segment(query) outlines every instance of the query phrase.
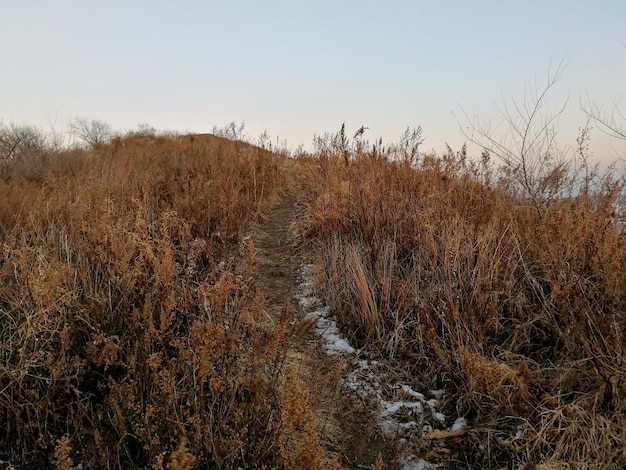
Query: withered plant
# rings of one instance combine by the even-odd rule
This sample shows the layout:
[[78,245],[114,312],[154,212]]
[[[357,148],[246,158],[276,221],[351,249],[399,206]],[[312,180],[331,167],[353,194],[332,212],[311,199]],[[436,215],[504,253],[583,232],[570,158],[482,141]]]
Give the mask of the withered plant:
[[394,145],[387,150],[379,144],[346,157],[341,133],[318,143],[318,155],[300,157],[304,210],[296,223],[303,248],[317,251],[320,266],[319,293],[343,325],[345,331],[359,346],[404,364],[405,373],[426,390],[446,388],[451,416],[465,415],[473,429],[461,442],[464,463],[485,469],[524,464],[558,463],[578,468],[620,468],[626,460],[626,237],[611,215],[622,184],[609,176],[569,173],[568,166],[549,183],[555,185],[549,192],[520,193],[518,175],[507,167],[497,168],[486,151],[479,159],[470,159],[465,148],[456,153],[449,149],[442,157],[423,155],[398,159]]
[[52,152],[34,173],[24,159],[13,160],[3,171],[0,186],[0,402],[0,460],[22,466],[67,468],[79,464],[87,468],[190,468],[193,463],[201,467],[275,467],[281,459],[277,444],[281,429],[280,388],[284,350],[290,342],[290,325],[263,323],[264,297],[251,278],[254,256],[241,250],[241,236],[285,187],[285,158],[247,144],[211,136],[160,136],[136,133],[92,149]]

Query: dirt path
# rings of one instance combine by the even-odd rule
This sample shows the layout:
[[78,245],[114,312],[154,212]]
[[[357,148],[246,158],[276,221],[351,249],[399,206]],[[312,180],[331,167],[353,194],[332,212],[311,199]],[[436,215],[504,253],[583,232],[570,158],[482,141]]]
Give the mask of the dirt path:
[[295,254],[290,237],[289,228],[294,218],[293,199],[285,196],[278,204],[273,207],[263,223],[259,227],[254,237],[256,251],[257,271],[256,281],[262,289],[267,300],[270,309],[274,311],[281,308],[286,299],[291,299],[297,288],[296,278],[298,273],[298,269],[294,259]]
[[[385,454],[389,452],[376,430],[376,424],[369,406],[352,393],[342,388],[341,380],[345,372],[346,360],[340,356],[329,356],[325,353],[319,336],[312,333],[288,354],[290,363],[297,365],[301,383],[309,388],[314,409],[321,427],[322,443],[329,450],[339,455],[344,468],[372,468],[379,453]],[[270,314],[277,318],[287,299],[290,303],[290,315],[299,320],[303,315],[299,308],[296,298],[302,295],[301,262],[295,251],[290,227],[295,217],[294,198],[287,195],[274,206],[257,229],[254,236],[257,266],[256,281],[267,299],[267,308]]]

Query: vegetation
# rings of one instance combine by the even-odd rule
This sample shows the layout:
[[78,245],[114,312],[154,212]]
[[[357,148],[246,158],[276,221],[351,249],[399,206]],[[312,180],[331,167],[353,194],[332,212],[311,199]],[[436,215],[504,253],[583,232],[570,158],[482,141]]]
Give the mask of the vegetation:
[[621,468],[626,459],[626,353],[626,277],[626,237],[612,222],[613,204],[622,187],[617,180],[562,171],[557,177],[550,171],[550,183],[559,195],[567,188],[578,188],[574,195],[546,198],[518,182],[527,176],[508,167],[496,168],[486,151],[480,161],[469,160],[464,149],[456,153],[449,150],[440,158],[425,155],[417,161],[392,159],[397,151],[376,145],[355,153],[343,130],[318,145],[318,158],[307,159],[303,194],[306,210],[298,226],[303,245],[319,254],[320,293],[358,346],[396,360],[393,367],[402,368],[419,390],[446,389],[450,398],[449,410],[467,418],[473,427],[457,448],[461,462],[473,468],[498,468],[525,463],[582,468]]
[[275,448],[281,430],[279,409],[283,407],[275,382],[282,374],[284,350],[289,341],[290,330],[286,322],[271,324],[264,320],[264,298],[250,278],[255,253],[241,238],[250,225],[285,188],[284,157],[238,142],[208,137],[162,137],[151,135],[132,135],[91,150],[70,150],[56,153],[42,152],[40,165],[18,159],[6,164],[0,186],[0,238],[2,245],[0,260],[0,427],[4,430],[0,442],[0,460],[21,464],[20,468],[43,468],[54,462],[58,468],[71,468],[70,461],[91,468],[167,467],[188,469],[191,462],[222,467],[275,465],[279,454]]
[[[20,468],[259,468],[338,468],[345,464],[340,444],[330,451],[309,385],[304,385],[290,359],[312,326],[293,317],[287,303],[279,315],[268,315],[266,295],[255,280],[256,260],[251,230],[287,192],[302,206],[293,227],[299,251],[317,264],[317,291],[354,344],[383,360],[417,390],[444,389],[448,414],[467,417],[470,429],[439,462],[450,467],[622,468],[626,453],[626,237],[611,218],[622,182],[558,161],[558,171],[547,169],[529,185],[528,170],[497,166],[486,151],[479,160],[449,149],[440,157],[420,153],[421,129],[407,130],[397,145],[367,144],[361,128],[351,141],[345,131],[316,138],[316,153],[290,157],[242,142],[241,129],[232,124],[223,135],[157,135],[151,130],[113,138],[109,127],[103,138],[85,148],[63,149],[50,145],[33,129],[5,125],[0,135],[0,425],[0,460]],[[380,453],[373,468],[393,467],[395,460]],[[583,156],[587,134],[582,133],[578,149]],[[20,146],[4,144],[19,135]]]

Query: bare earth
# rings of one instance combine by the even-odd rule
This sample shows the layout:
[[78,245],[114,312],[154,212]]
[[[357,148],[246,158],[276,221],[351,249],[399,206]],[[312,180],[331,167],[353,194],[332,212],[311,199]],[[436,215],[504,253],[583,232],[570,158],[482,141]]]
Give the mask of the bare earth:
[[[342,389],[341,381],[346,365],[342,356],[328,356],[321,346],[319,336],[312,332],[288,353],[288,361],[298,368],[301,384],[309,388],[313,405],[321,431],[323,445],[331,452],[337,453],[344,468],[360,469],[373,467],[379,454],[386,460],[390,454],[389,444],[384,442],[377,431],[375,418],[370,407],[349,390]],[[295,218],[294,199],[287,195],[272,208],[264,221],[257,227],[254,237],[257,264],[256,281],[266,297],[268,313],[274,318],[278,318],[285,302],[289,302],[289,314],[296,321],[303,319],[295,297],[302,291],[300,275],[301,260],[295,250],[290,227]]]

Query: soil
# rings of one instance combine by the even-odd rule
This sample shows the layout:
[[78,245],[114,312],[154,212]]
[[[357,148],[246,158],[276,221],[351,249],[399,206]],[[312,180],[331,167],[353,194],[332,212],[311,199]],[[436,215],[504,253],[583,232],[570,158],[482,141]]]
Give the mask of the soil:
[[[323,350],[319,336],[313,330],[288,353],[288,361],[298,368],[301,384],[309,388],[313,407],[317,416],[322,442],[328,451],[338,456],[343,467],[354,469],[373,468],[379,455],[386,461],[393,455],[391,443],[386,443],[378,433],[374,413],[368,403],[364,403],[353,391],[342,388],[341,379],[347,367],[346,359],[341,356],[328,356]],[[296,251],[290,226],[295,219],[295,197],[286,194],[270,210],[255,231],[254,239],[256,251],[256,281],[266,297],[268,313],[276,319],[288,301],[289,316],[298,321],[303,319],[295,296],[302,291],[300,275],[301,259]]]

